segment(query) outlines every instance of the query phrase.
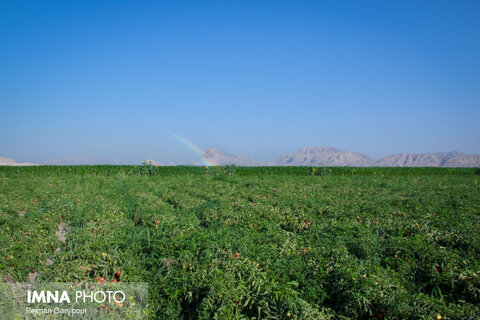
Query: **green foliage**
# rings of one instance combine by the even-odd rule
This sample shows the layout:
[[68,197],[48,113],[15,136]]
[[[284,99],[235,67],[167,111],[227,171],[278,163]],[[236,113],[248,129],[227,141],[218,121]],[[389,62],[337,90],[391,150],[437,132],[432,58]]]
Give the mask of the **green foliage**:
[[[159,167],[156,175],[147,178],[132,173],[132,166],[0,168],[0,280],[26,281],[30,272],[36,271],[44,282],[93,281],[99,276],[113,282],[116,271],[121,270],[120,282],[149,282],[149,319],[433,319],[439,314],[445,319],[478,319],[480,315],[480,185],[473,169],[437,170],[410,168],[356,168],[332,168],[332,173],[321,178],[312,175],[309,168],[234,168],[235,175],[224,169],[223,179],[211,178],[204,167]],[[56,233],[61,222],[69,228],[65,244],[58,240]]]
[[[91,166],[87,165],[77,166],[46,166],[15,167],[7,166],[0,166],[0,176],[10,177],[31,176],[39,177],[44,176],[84,175],[89,176],[113,176],[119,173],[132,174],[135,172],[130,165],[97,165]],[[439,175],[443,176],[474,175],[480,169],[472,168],[455,168],[423,167],[421,168],[409,167],[329,167],[328,170],[332,170],[331,174],[337,176],[420,176]],[[310,167],[287,167],[274,166],[272,167],[235,167],[235,173],[239,176],[269,176],[273,175],[294,176],[307,176],[312,174]],[[158,176],[199,175],[205,175],[205,167],[197,166],[159,166],[156,170]]]
[[233,164],[229,165],[223,166],[206,166],[205,168],[205,172],[207,175],[217,177],[232,176],[236,175],[236,166]]
[[325,166],[319,168],[317,167],[311,167],[310,169],[310,173],[311,175],[324,176],[331,175],[333,171],[332,168],[328,168]]
[[158,172],[158,166],[153,165],[152,163],[143,161],[141,166],[134,166],[132,173],[134,174],[146,176],[153,176],[157,174]]

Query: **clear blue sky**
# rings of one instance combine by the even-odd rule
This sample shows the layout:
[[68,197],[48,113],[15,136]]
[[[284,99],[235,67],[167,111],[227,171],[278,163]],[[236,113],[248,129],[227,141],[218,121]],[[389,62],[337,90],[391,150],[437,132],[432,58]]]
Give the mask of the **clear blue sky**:
[[174,133],[202,148],[215,147],[224,151],[264,160],[274,160],[281,154],[289,153],[308,145],[331,146],[379,158],[394,153],[452,151],[480,154],[480,1],[167,1],[1,1],[0,9],[0,155],[24,162],[104,162],[135,163],[150,158],[164,162],[188,163],[198,160],[196,155],[169,133]]

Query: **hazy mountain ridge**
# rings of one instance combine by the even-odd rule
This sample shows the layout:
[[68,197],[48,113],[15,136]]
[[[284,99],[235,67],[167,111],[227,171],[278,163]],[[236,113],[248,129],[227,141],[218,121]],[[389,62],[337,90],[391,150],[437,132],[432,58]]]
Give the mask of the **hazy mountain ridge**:
[[357,152],[346,151],[331,147],[315,147],[311,146],[302,148],[297,151],[287,155],[283,155],[279,157],[276,163],[263,162],[244,157],[226,153],[213,148],[207,149],[203,156],[203,160],[212,165],[223,165],[234,164],[238,166],[267,166],[271,165],[284,166],[348,166],[369,167],[374,166],[389,167],[427,167],[480,167],[480,154],[468,155],[456,151],[452,152],[427,153],[423,154],[397,154],[385,157],[378,160]]
[[[457,151],[432,153],[416,154],[403,153],[391,155],[378,160],[357,152],[346,151],[330,147],[311,147],[302,148],[295,152],[285,155],[280,156],[276,163],[266,162],[260,161],[246,157],[222,152],[222,151],[212,148],[207,149],[202,156],[203,163],[199,162],[193,163],[193,165],[203,165],[207,163],[210,165],[227,165],[234,164],[238,166],[348,166],[369,167],[373,166],[386,167],[480,167],[480,154],[475,154],[469,155]],[[28,163],[18,163],[14,160],[9,158],[0,157],[0,166],[35,166],[40,164]],[[165,166],[166,164],[153,160],[144,160],[144,163],[161,166]]]
[[14,160],[9,158],[1,157],[0,158],[0,166],[36,166],[39,164],[29,163],[18,163]]
[[304,147],[296,152],[286,155],[280,156],[276,164],[280,166],[359,166],[371,166],[375,165],[375,160],[365,155],[355,152],[343,151],[336,148],[326,147]]
[[480,154],[469,155],[454,151],[454,152],[429,153],[421,154],[399,154],[388,156],[377,161],[377,166],[396,166],[419,167],[427,166],[432,167],[480,167]]
[[277,165],[300,166],[379,166],[388,167],[388,166],[397,167],[480,167],[480,154],[468,155],[457,151],[447,152],[416,154],[411,154],[405,153],[388,156],[378,160],[369,157],[359,153],[340,150],[335,148],[315,147],[305,147],[291,154],[282,156],[277,160]]

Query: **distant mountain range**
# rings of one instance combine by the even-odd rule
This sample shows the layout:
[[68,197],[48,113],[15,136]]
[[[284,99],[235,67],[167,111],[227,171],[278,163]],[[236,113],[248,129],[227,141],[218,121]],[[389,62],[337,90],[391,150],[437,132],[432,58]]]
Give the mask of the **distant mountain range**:
[[343,151],[335,148],[327,147],[304,147],[296,152],[286,155],[280,156],[277,162],[277,165],[284,166],[359,166],[371,166],[375,165],[375,160],[365,155],[354,152]]
[[422,154],[398,154],[389,156],[382,159],[377,162],[376,166],[395,166],[436,167],[480,167],[480,154],[469,155],[459,152],[454,151],[452,152],[428,153]]
[[204,160],[213,165],[219,165],[234,164],[240,166],[267,166],[271,165],[284,166],[356,166],[366,167],[370,166],[393,167],[480,167],[480,154],[468,155],[458,152],[427,153],[423,154],[399,154],[393,155],[380,159],[374,159],[360,153],[345,151],[336,148],[326,147],[305,147],[293,153],[280,156],[276,163],[263,162],[248,158],[230,154],[224,153],[216,149],[208,149],[203,156]]
[[[381,159],[374,159],[360,153],[345,151],[336,148],[326,147],[304,147],[290,154],[280,156],[276,162],[264,162],[242,156],[226,153],[214,148],[207,149],[202,156],[202,162],[197,162],[192,165],[203,165],[206,163],[210,165],[225,165],[234,164],[238,166],[348,166],[369,167],[373,166],[386,167],[480,167],[480,154],[469,155],[459,152],[449,152],[414,154],[397,154],[385,157]],[[11,159],[0,157],[0,166],[30,166],[39,164],[27,163],[18,163]],[[152,160],[144,160],[145,163],[161,166],[165,164]]]

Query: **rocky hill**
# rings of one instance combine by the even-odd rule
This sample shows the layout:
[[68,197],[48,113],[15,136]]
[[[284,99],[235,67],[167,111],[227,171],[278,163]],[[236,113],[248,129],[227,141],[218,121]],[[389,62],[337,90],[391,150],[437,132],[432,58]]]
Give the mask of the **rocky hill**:
[[376,164],[378,166],[395,166],[418,167],[480,167],[480,154],[467,155],[460,152],[443,152],[441,153],[409,154],[398,154],[389,156],[379,160]]
[[405,153],[392,155],[378,160],[369,157],[359,153],[340,150],[335,148],[321,147],[305,147],[295,152],[282,156],[277,160],[277,165],[286,166],[375,166],[386,167],[391,166],[396,167],[400,167],[404,166],[409,167],[480,167],[480,154],[469,155],[459,152],[446,152],[418,154],[409,154]]
[[305,147],[293,153],[286,155],[280,156],[277,162],[277,165],[282,166],[353,166],[374,166],[377,161],[367,156],[356,152],[343,151],[335,148],[327,147]]

